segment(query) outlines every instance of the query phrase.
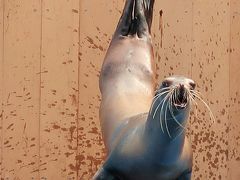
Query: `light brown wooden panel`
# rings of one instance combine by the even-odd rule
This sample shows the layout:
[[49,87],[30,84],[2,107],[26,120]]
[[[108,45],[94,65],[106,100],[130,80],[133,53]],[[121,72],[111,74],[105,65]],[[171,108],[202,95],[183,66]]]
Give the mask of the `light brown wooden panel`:
[[[1,145],[0,152],[1,159],[0,166],[2,179],[90,179],[103,162],[105,152],[102,141],[98,115],[99,104],[101,99],[98,87],[99,72],[104,56],[121,13],[125,0],[71,0],[30,0],[26,1],[8,0],[0,0],[0,140]],[[171,1],[156,0],[152,31],[158,82],[172,74],[180,74],[191,77],[196,81],[198,90],[202,92],[210,106],[216,118],[216,122],[212,126],[207,110],[200,104],[197,112],[200,119],[191,117],[189,134],[193,145],[194,155],[193,179],[199,180],[206,179],[224,179],[234,180],[240,178],[238,170],[240,165],[240,135],[239,131],[240,103],[240,77],[239,73],[240,65],[239,61],[240,55],[240,23],[240,3],[236,0],[191,0]],[[163,34],[159,28],[160,10],[164,11],[161,19]]]
[[229,122],[228,118],[229,114],[229,56],[228,49],[230,44],[229,39],[230,30],[229,23],[229,11],[230,9],[228,0],[214,0],[210,1],[206,0],[195,0],[193,3],[193,56],[192,78],[197,82],[197,89],[205,96],[204,100],[206,100],[210,106],[216,118],[216,121],[212,126],[208,111],[201,105],[198,112],[199,119],[195,117],[191,124],[193,149],[194,151],[194,174],[193,179],[227,179],[228,141],[228,128]]
[[98,86],[98,80],[100,68],[112,35],[114,31],[120,15],[117,9],[118,5],[120,6],[123,1],[115,0],[110,1],[104,0],[105,1],[93,0],[81,0],[80,33],[80,62],[79,91],[80,95],[79,102],[79,129],[78,133],[79,135],[78,139],[79,139],[78,149],[79,179],[90,179],[102,163],[104,154],[104,150],[99,123],[99,110],[100,96]]
[[240,1],[236,0],[232,0],[230,1],[231,13],[231,21],[230,25],[231,29],[231,34],[230,38],[231,44],[231,49],[229,49],[231,55],[229,60],[230,64],[230,70],[229,79],[230,87],[229,85],[230,99],[230,119],[229,140],[229,170],[228,179],[231,180],[240,179],[240,173],[238,169],[239,169],[240,165],[240,130],[239,132],[240,126],[240,76],[239,72],[240,68],[240,13],[239,15],[240,9]]
[[[169,0],[171,1],[158,0],[155,4],[153,24],[152,31],[152,36],[154,47],[158,84],[164,79],[162,78],[172,75],[182,75],[190,77],[191,73],[191,62],[192,30],[192,0],[179,1]],[[162,9],[162,17],[159,15]]]
[[77,0],[70,1],[66,0],[43,0],[42,9],[42,43],[41,66],[41,103],[40,140],[40,177],[43,179],[77,179],[76,155],[77,145],[77,119],[78,97],[78,40],[79,4]]
[[3,105],[2,107],[3,99],[3,78],[2,80],[3,76],[3,41],[4,43],[3,36],[4,23],[3,20],[4,11],[3,4],[4,6],[3,0],[1,0],[0,3],[0,159],[0,179],[2,179],[2,119]]
[[4,68],[3,73],[3,97],[4,105],[2,135],[2,179],[36,179],[40,176],[38,174],[39,150],[39,85],[40,81],[39,77],[40,63],[40,21],[41,17],[40,1],[33,0],[25,1],[10,0],[10,1],[4,0],[4,51],[3,64]]

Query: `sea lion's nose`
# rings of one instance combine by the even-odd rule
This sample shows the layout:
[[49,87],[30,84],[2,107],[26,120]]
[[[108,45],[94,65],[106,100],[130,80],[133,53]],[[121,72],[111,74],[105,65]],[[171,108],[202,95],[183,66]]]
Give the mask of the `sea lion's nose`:
[[181,84],[180,82],[179,87],[179,92],[182,93],[186,90],[185,89],[184,84]]
[[181,84],[180,82],[179,87],[180,89],[184,88],[184,84]]
[[178,93],[179,91],[178,96],[179,100],[182,101],[184,96],[185,90],[184,84],[179,83],[181,84],[179,84]]

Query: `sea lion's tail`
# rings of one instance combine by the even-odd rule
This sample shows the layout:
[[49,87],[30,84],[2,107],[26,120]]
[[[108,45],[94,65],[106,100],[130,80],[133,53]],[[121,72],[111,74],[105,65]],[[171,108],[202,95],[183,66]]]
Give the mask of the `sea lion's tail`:
[[126,0],[125,6],[121,17],[118,24],[115,34],[115,36],[119,36],[120,35],[124,36],[133,35],[137,34],[140,38],[144,36],[149,36],[151,29],[152,20],[153,12],[153,8],[155,0]]

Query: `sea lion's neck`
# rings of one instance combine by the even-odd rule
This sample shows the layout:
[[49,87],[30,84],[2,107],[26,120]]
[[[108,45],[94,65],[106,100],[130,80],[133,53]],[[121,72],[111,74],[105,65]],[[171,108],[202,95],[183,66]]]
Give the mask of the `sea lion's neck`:
[[151,138],[151,144],[149,144],[152,150],[158,153],[163,150],[163,146],[164,148],[164,154],[161,158],[161,162],[164,162],[164,158],[165,159],[169,162],[170,159],[174,160],[179,157],[180,153],[181,154],[185,139],[185,125],[186,125],[189,114],[189,108],[187,108],[183,110],[178,110],[176,109],[170,110],[167,102],[162,107],[162,103],[159,107],[159,102],[155,102],[152,106],[151,110],[149,113],[145,126],[145,134],[147,138]]
[[153,103],[149,112],[149,113],[146,124],[146,130],[149,129],[151,133],[152,132],[156,133],[168,141],[174,140],[174,138],[176,138],[185,132],[183,132],[188,119],[190,109],[188,104],[184,109],[177,109],[176,107],[172,107],[168,99],[165,101],[161,99],[160,99],[156,101],[153,101]]

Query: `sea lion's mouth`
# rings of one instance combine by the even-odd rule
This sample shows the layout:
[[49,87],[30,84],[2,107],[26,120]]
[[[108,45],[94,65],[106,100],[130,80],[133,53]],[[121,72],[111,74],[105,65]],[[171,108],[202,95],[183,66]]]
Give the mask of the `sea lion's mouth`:
[[173,103],[176,108],[180,109],[184,109],[187,105],[187,99],[182,100],[184,101],[178,101],[178,100],[174,102]]
[[185,86],[179,86],[181,87],[177,88],[175,93],[174,94],[173,103],[176,108],[180,109],[184,109],[187,105],[188,101],[187,96],[187,90],[183,87]]

